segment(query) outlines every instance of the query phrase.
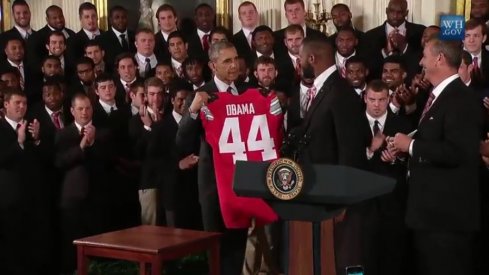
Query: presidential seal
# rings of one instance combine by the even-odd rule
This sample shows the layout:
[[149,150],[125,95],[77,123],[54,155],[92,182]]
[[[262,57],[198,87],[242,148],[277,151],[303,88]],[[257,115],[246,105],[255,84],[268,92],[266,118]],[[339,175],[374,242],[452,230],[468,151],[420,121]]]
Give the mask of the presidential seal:
[[290,200],[296,198],[300,193],[302,189],[304,180],[303,175],[301,168],[297,163],[290,159],[286,158],[281,158],[272,162],[268,168],[267,173],[266,182],[267,180],[267,186],[270,191],[272,195],[281,200]]

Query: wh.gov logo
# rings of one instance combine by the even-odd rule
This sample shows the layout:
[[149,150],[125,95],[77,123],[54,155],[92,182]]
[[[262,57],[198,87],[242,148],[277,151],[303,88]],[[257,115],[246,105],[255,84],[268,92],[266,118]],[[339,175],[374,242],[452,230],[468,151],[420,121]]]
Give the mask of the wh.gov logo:
[[465,20],[463,16],[459,15],[440,15],[440,40],[458,40],[460,41],[464,39],[465,33]]

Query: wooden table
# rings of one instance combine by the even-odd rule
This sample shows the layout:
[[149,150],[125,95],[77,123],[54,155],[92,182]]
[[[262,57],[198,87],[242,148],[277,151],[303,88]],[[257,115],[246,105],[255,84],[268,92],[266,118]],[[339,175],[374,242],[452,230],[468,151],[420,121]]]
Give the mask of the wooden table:
[[[123,230],[106,233],[75,240],[74,243],[77,247],[77,262],[79,275],[88,275],[89,256],[118,259],[139,262],[140,266],[140,275],[161,275],[164,260],[165,261],[177,259],[187,255],[206,250],[210,250],[209,263],[210,275],[220,275],[219,254],[219,233],[197,231],[144,225]],[[148,266],[151,266],[151,273],[149,273]]]

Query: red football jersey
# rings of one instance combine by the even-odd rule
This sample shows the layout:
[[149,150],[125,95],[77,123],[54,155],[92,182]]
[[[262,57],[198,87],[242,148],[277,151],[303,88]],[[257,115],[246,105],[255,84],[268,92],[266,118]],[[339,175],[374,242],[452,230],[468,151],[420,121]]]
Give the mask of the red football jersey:
[[251,224],[251,219],[255,218],[256,224],[261,225],[270,223],[278,219],[273,209],[261,199],[255,198],[238,197],[232,189],[232,184],[236,160],[261,161],[277,160],[282,139],[282,130],[283,116],[278,99],[273,93],[266,97],[255,89],[251,89],[238,96],[223,92],[218,94],[218,98],[201,109],[201,117],[207,140],[213,150],[213,156],[217,186],[223,220],[227,228],[248,228]]

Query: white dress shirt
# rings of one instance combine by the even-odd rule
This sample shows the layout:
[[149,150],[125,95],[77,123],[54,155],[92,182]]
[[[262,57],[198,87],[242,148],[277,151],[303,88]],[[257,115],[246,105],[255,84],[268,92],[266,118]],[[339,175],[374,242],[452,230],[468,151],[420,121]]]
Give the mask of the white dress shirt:
[[123,32],[122,33],[118,31],[114,28],[112,26],[112,30],[115,34],[119,41],[122,47],[122,39],[120,37],[121,34],[124,34],[125,35],[125,39],[128,45],[129,45],[129,39],[128,35],[127,30]]
[[113,111],[117,110],[117,106],[116,106],[115,102],[112,104],[107,103],[103,101],[100,99],[99,98],[99,102],[106,113],[109,114],[110,114],[112,110]]
[[32,29],[29,27],[27,30],[17,25],[14,25],[14,27],[18,30],[21,35],[22,38],[25,39],[26,39],[26,35],[28,34],[29,36],[32,35]]
[[173,119],[174,118],[177,123],[178,124],[179,124],[182,118],[182,115],[178,113],[174,110],[172,112]]
[[316,88],[316,92],[315,97],[322,87],[324,83],[330,76],[333,73],[337,70],[336,65],[332,65],[318,76],[316,78],[314,81],[314,87]]
[[92,32],[88,30],[84,29],[82,29],[91,41],[92,40],[97,36],[100,35],[100,31],[98,28],[96,31]]
[[230,86],[232,89],[232,94],[234,95],[238,95],[238,91],[233,81],[230,85],[222,81],[216,76],[214,76],[214,81],[217,87],[219,92],[227,92],[227,90]]

